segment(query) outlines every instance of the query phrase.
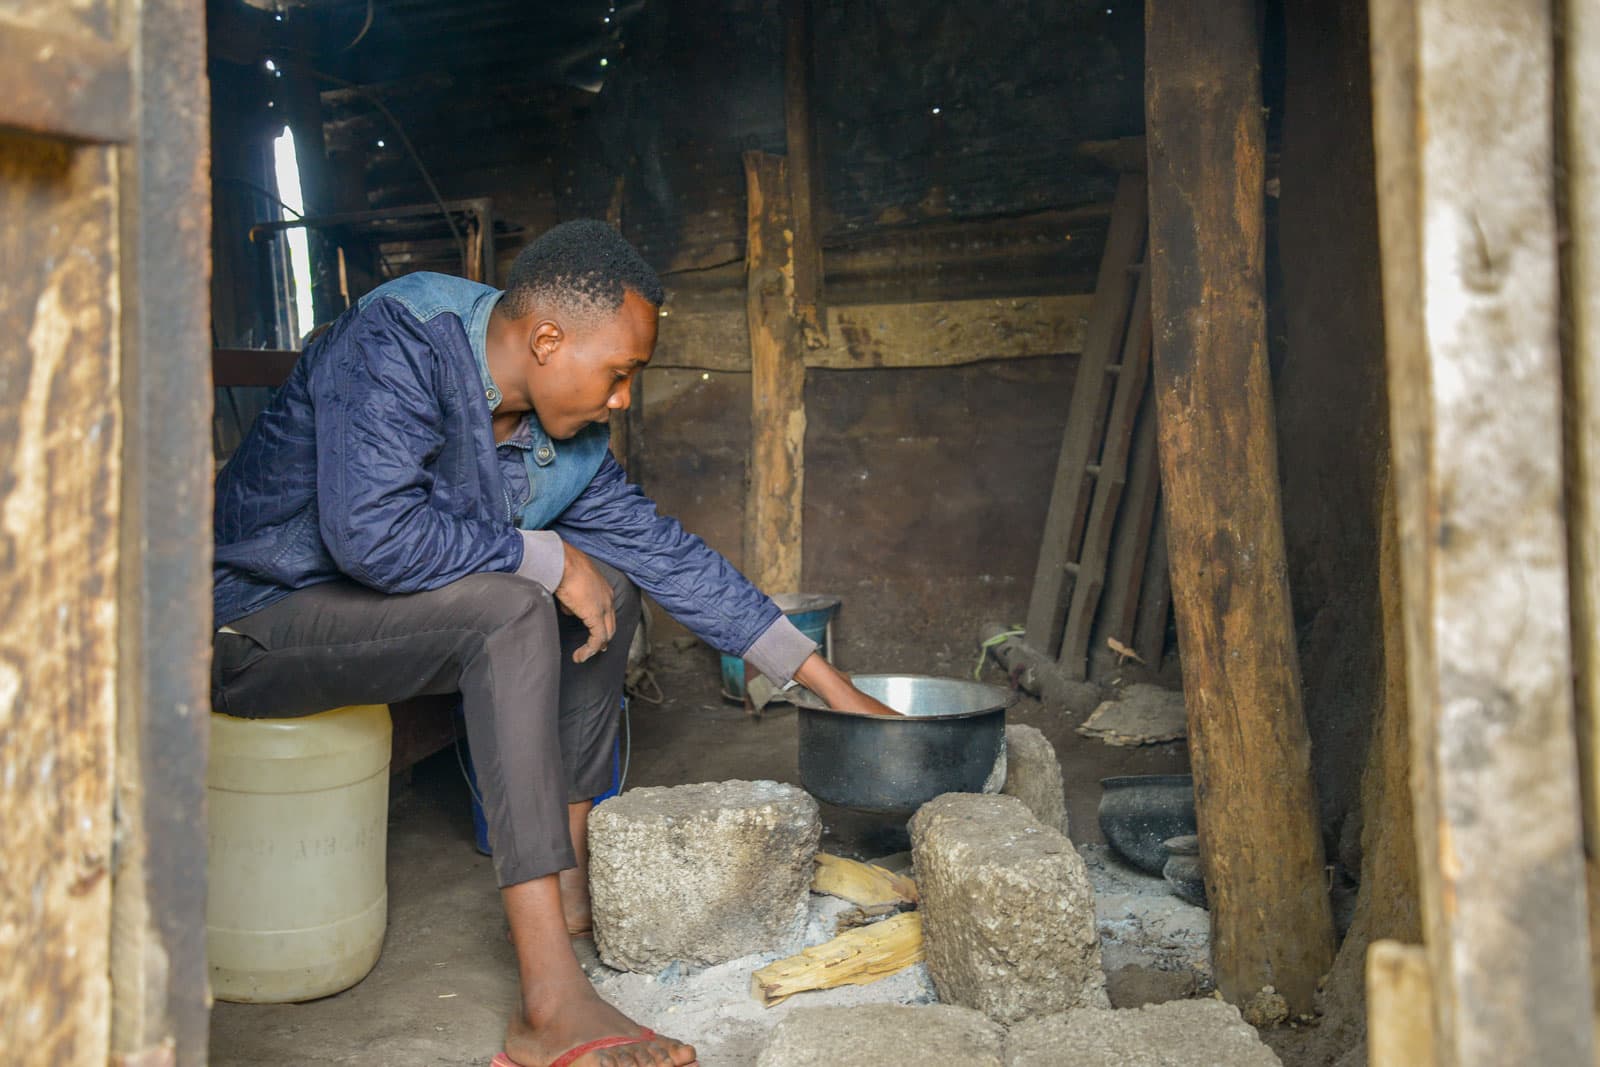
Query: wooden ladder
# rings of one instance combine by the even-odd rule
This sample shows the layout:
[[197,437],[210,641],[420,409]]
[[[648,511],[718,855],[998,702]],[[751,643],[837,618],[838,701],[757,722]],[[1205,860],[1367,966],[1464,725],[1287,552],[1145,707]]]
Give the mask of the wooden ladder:
[[[1067,678],[1086,679],[1092,637],[1113,637],[1155,666],[1160,657],[1168,598],[1155,445],[1155,418],[1149,388],[1151,333],[1149,282],[1143,261],[1149,223],[1145,175],[1127,172],[1119,181],[1067,420],[1026,623],[1026,643],[1037,653],[1056,660]],[[1111,591],[1098,626],[1097,619],[1110,568]]]

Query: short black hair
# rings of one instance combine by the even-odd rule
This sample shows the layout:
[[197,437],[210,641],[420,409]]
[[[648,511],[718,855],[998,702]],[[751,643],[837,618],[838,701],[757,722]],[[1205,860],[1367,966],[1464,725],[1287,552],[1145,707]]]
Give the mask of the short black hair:
[[654,307],[661,306],[665,294],[658,275],[616,229],[604,222],[592,219],[579,219],[562,223],[543,233],[520,252],[512,265],[500,309],[512,318],[519,318],[531,311],[537,301],[550,301],[579,312],[614,312],[623,305],[625,291],[630,289]]

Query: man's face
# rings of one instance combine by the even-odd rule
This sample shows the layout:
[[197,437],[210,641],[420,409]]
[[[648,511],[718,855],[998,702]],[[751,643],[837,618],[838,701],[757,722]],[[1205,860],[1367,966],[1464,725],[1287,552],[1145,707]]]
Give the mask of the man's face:
[[647,364],[656,342],[658,310],[632,290],[626,290],[623,304],[612,314],[574,322],[552,334],[537,328],[532,341],[535,351],[544,355],[530,366],[529,388],[536,414],[547,435],[558,440],[571,438],[591,422],[607,422],[613,412],[624,411],[631,405],[631,390],[635,375]]

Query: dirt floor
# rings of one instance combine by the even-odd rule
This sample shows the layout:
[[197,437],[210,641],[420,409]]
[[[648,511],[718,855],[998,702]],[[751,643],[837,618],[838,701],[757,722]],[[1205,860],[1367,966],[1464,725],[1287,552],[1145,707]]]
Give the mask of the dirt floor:
[[[416,767],[408,780],[394,782],[389,830],[389,924],[381,959],[367,979],[342,994],[302,1005],[216,1005],[212,1019],[211,1062],[217,1067],[306,1065],[484,1065],[501,1046],[503,1027],[516,999],[516,972],[489,860],[473,851],[468,794],[452,753],[446,751]],[[702,645],[679,649],[669,642],[657,650],[652,666],[666,699],[661,705],[632,701],[630,787],[736,779],[797,780],[794,711],[781,707],[758,721],[720,699],[716,654]],[[1072,732],[1082,717],[1023,698],[1009,720],[1037,726],[1055,743],[1064,770],[1071,837],[1080,844],[1101,842],[1096,820],[1100,778],[1112,775],[1185,772],[1188,760],[1182,742],[1141,748],[1112,748]],[[824,806],[824,849],[858,857],[877,857],[907,847],[903,825]],[[909,669],[971,677],[975,649],[940,649]],[[846,663],[861,671],[898,669],[893,664]],[[985,679],[1002,680],[992,666]]]

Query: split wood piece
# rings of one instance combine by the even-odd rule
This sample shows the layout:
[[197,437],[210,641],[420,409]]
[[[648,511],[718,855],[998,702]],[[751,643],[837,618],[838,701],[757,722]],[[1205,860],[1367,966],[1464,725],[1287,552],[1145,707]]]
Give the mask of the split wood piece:
[[1432,1025],[1432,999],[1426,950],[1421,945],[1408,945],[1392,940],[1377,940],[1368,947],[1366,965],[1366,983],[1368,1014],[1368,1061],[1372,1067],[1424,1067],[1436,1063]]
[[1117,517],[1127,479],[1127,469],[1137,415],[1146,391],[1151,345],[1148,274],[1141,273],[1121,352],[1121,361],[1106,422],[1089,515],[1086,523],[1058,660],[1069,679],[1087,679],[1091,633],[1105,580]]
[[751,994],[768,1008],[797,993],[848,985],[866,985],[891,975],[924,959],[924,945],[920,912],[906,912],[870,926],[849,931],[821,945],[811,947],[799,954],[763,967],[752,975]]
[[1150,156],[1150,266],[1159,447],[1201,841],[1205,851],[1215,977],[1222,995],[1238,1005],[1272,984],[1296,1015],[1313,1011],[1317,983],[1332,964],[1334,940],[1301,693],[1301,680],[1287,577],[1265,315],[1264,129],[1261,92],[1259,19],[1254,0],[1149,0],[1146,6],[1146,133]]
[[747,304],[752,380],[750,483],[744,518],[744,557],[751,580],[761,589],[794,591],[801,588],[805,413],[804,398],[805,369],[801,331],[794,303],[794,228],[784,158],[753,151],[744,153],[748,201]]
[[1142,174],[1124,174],[1120,179],[1100,267],[1082,354],[1077,368],[1026,621],[1026,643],[1052,659],[1058,651],[1070,589],[1067,579],[1076,558],[1089,507],[1089,464],[1096,450],[1110,391],[1108,368],[1121,347],[1135,288],[1135,275],[1127,269],[1138,261],[1145,242],[1147,224],[1146,183]]
[[811,886],[813,892],[835,896],[855,904],[866,906],[915,904],[919,901],[916,883],[910,878],[875,865],[820,852],[815,858],[816,866]]

